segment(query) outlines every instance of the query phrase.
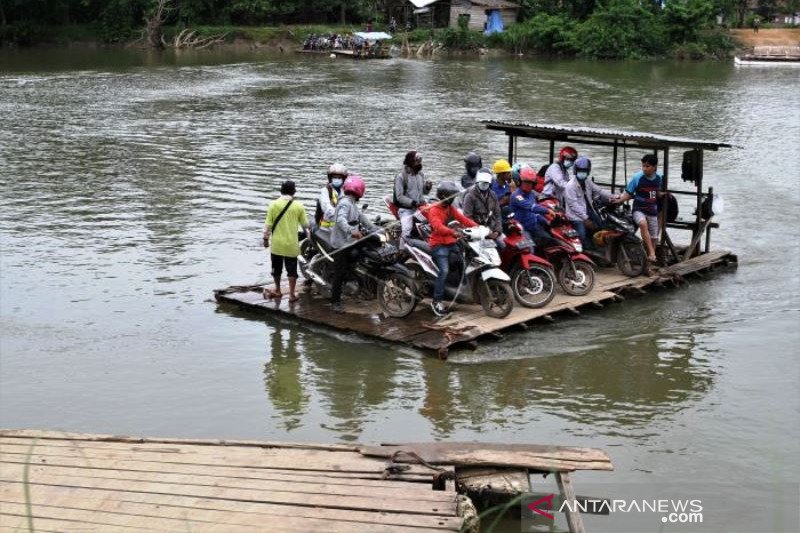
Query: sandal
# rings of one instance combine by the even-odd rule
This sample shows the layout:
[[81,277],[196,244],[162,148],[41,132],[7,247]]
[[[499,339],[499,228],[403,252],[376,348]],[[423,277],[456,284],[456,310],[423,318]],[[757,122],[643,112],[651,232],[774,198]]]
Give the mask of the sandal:
[[280,300],[282,297],[282,293],[278,292],[275,291],[271,289],[267,288],[263,289],[262,295],[265,300],[268,299],[276,299]]

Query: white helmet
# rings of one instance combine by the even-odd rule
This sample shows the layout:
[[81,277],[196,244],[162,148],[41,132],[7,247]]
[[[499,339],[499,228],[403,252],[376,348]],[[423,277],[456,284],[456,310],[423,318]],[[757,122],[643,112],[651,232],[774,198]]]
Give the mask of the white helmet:
[[335,175],[339,175],[345,177],[348,175],[348,169],[343,165],[338,163],[334,163],[329,167],[328,172],[328,177]]
[[493,174],[489,170],[484,168],[479,170],[476,175],[475,181],[475,185],[479,190],[483,191],[487,191],[490,187],[493,180]]

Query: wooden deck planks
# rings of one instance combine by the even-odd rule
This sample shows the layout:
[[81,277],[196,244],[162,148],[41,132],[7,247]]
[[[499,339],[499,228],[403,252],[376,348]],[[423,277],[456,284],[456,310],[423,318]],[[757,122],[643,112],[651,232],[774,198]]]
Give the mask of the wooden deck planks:
[[345,313],[341,315],[331,313],[326,300],[305,292],[298,303],[289,304],[286,298],[279,302],[263,299],[259,288],[232,288],[215,291],[215,296],[220,303],[227,303],[266,314],[277,314],[331,327],[346,332],[353,332],[366,336],[392,342],[407,344],[420,349],[437,352],[442,356],[452,346],[471,341],[488,334],[497,333],[518,324],[524,324],[543,317],[588,306],[615,300],[618,292],[627,289],[641,289],[650,285],[672,280],[676,277],[712,269],[717,265],[736,263],[736,256],[727,251],[721,250],[700,255],[659,271],[656,275],[631,278],[623,276],[615,269],[600,268],[597,273],[595,287],[589,294],[581,297],[572,297],[559,292],[549,305],[540,309],[529,309],[518,305],[504,320],[486,317],[479,305],[459,305],[455,313],[443,320],[437,320],[424,304],[420,304],[412,314],[403,319],[384,318],[375,302],[345,301]]
[[433,470],[419,465],[409,465],[421,482],[379,479],[388,461],[364,456],[354,447],[294,444],[283,448],[278,443],[202,441],[194,442],[178,439],[152,439],[4,430],[0,432],[0,528],[27,527],[25,487],[30,491],[36,530],[65,531],[127,531],[134,530],[173,531],[271,531],[398,531],[459,530],[463,522],[457,515],[455,490],[432,491]]

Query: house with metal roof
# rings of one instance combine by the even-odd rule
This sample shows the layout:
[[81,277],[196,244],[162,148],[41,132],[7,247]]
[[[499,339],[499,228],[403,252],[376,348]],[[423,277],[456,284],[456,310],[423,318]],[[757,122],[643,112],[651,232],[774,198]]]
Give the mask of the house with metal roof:
[[488,28],[500,28],[500,31],[517,21],[520,8],[519,4],[506,0],[409,0],[416,18],[417,25],[430,25],[436,27],[459,27],[459,20],[464,20],[468,28],[478,31],[484,31]]

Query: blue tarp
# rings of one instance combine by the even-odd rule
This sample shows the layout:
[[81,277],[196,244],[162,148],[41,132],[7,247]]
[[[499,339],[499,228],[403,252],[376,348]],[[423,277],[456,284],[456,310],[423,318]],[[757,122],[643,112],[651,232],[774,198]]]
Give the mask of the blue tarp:
[[487,21],[486,28],[484,32],[485,35],[490,35],[493,33],[503,32],[504,28],[501,14],[499,10],[490,10],[487,15]]

